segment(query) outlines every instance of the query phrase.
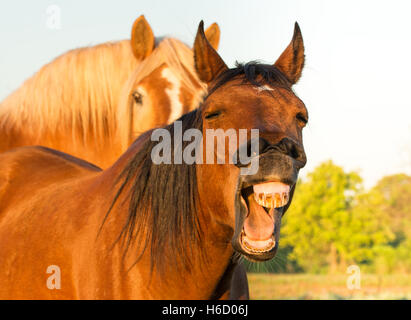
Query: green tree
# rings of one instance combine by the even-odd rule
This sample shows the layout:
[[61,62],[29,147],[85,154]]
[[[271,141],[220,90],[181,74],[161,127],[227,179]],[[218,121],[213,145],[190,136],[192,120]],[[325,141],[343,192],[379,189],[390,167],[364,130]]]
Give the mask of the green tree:
[[384,225],[386,229],[392,230],[392,235],[388,242],[379,245],[374,248],[373,267],[373,271],[380,273],[398,271],[407,272],[411,272],[411,200],[411,177],[404,174],[397,174],[382,178],[370,191],[361,196],[355,210],[359,214],[366,212],[370,215],[377,215]]
[[389,218],[390,227],[396,235],[396,240],[400,242],[406,238],[411,238],[411,177],[404,174],[394,174],[396,175],[387,176],[381,179],[371,191],[379,194],[382,200],[378,205],[378,209],[384,211]]
[[340,167],[336,165],[330,160],[318,166],[315,170],[308,175],[306,181],[299,181],[291,208],[287,213],[283,222],[281,245],[289,246],[293,248],[288,258],[297,262],[305,271],[312,272],[336,271],[344,267],[349,263],[365,263],[373,259],[375,255],[373,251],[375,246],[386,243],[392,236],[390,230],[379,219],[382,213],[376,214],[366,208],[359,210],[353,210],[359,200],[362,183],[360,176],[354,172],[347,173]]

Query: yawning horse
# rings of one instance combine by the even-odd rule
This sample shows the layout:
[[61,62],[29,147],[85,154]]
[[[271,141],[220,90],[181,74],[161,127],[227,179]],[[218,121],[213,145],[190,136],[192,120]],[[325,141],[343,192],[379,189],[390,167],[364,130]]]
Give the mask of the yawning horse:
[[[54,150],[42,147],[24,147],[0,154],[0,299],[209,299],[225,297],[237,256],[242,255],[253,261],[263,261],[273,258],[278,248],[281,220],[291,201],[299,170],[305,165],[306,159],[302,141],[302,131],[309,118],[304,104],[291,89],[300,77],[304,62],[304,46],[299,28],[296,23],[292,41],[274,65],[249,63],[229,69],[207,40],[201,22],[194,42],[195,64],[199,78],[210,86],[208,94],[197,109],[181,117],[178,121],[163,128],[177,144],[158,152],[157,156],[180,150],[187,156],[192,154],[194,142],[208,152],[207,132],[220,129],[224,132],[246,130],[248,136],[258,128],[258,138],[238,141],[238,148],[233,152],[214,146],[212,162],[206,161],[202,152],[193,163],[177,161],[158,163],[155,156],[159,143],[154,137],[158,130],[149,131],[140,136],[112,166],[104,171],[84,161]],[[249,163],[231,161],[245,148],[251,159]],[[202,132],[199,142],[188,139],[186,133]],[[256,163],[257,170],[243,175],[243,171]]]
[[[144,16],[140,16],[132,26],[131,39],[72,50],[62,55],[43,67],[0,104],[0,152],[19,146],[40,145],[63,151],[91,162],[103,168],[111,166],[139,135],[149,129],[168,124],[195,108],[204,94],[205,84],[199,80],[194,69],[192,50],[179,40],[171,38],[155,38],[151,29]],[[212,24],[207,30],[206,35],[215,48],[218,47],[220,31],[217,24]]]

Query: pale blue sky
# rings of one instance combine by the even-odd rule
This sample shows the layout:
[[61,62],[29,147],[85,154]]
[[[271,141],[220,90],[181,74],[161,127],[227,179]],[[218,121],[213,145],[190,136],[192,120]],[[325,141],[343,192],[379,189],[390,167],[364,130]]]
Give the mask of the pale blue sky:
[[[411,104],[409,95],[411,84],[409,77],[411,70],[411,1],[306,1],[175,0],[171,1],[139,0],[107,1],[51,0],[2,0],[0,4],[0,99],[4,98],[43,65],[69,49],[114,40],[129,38],[132,23],[140,14],[144,14],[152,27],[156,36],[169,35],[192,44],[199,20],[204,19],[206,25],[217,21],[222,31],[219,53],[231,67],[236,60],[241,61],[258,60],[273,63],[291,39],[294,21],[299,21],[306,47],[306,67],[300,82],[294,89],[307,105],[310,113],[310,122],[304,134],[305,145],[309,160],[304,172],[310,171],[322,161],[329,159],[349,170],[359,170],[368,188],[384,175],[399,172],[411,172]],[[49,30],[46,25],[46,9],[51,5],[58,5],[61,9],[61,30]]]

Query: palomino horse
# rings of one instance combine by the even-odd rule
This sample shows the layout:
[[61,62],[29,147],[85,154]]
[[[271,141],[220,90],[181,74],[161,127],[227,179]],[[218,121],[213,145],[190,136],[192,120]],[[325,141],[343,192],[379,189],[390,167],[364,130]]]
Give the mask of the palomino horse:
[[[195,108],[204,94],[205,85],[198,78],[194,69],[192,49],[178,40],[170,38],[155,39],[152,30],[143,15],[133,23],[131,40],[127,40],[72,50],[64,54],[45,66],[0,104],[0,152],[19,146],[40,145],[63,151],[91,162],[103,168],[110,166],[130,145],[139,134],[149,129],[168,124]],[[207,30],[207,37],[216,49],[218,45],[220,32],[217,24],[213,24]]]
[[[149,131],[140,136],[112,166],[104,171],[84,161],[54,150],[42,147],[24,147],[0,154],[0,299],[208,299],[226,297],[238,253],[256,262],[273,258],[277,250],[282,216],[290,204],[299,172],[306,162],[302,141],[302,131],[308,119],[307,111],[303,103],[293,92],[291,87],[300,77],[304,62],[304,45],[297,23],[292,41],[274,65],[250,63],[229,69],[207,40],[201,21],[194,44],[195,62],[198,77],[209,85],[209,92],[198,108],[162,129],[176,143],[156,154],[160,143],[153,137],[159,130]],[[189,155],[198,148],[209,152],[206,132],[218,129],[222,131],[246,129],[247,137],[242,139],[233,153],[212,144],[213,157],[211,163],[201,155],[193,162],[175,160],[171,163],[157,163],[158,157],[180,150]],[[251,144],[251,163],[216,162],[221,158],[232,159]],[[253,129],[259,129],[258,140],[247,138]],[[246,175],[241,172],[256,163],[257,170]],[[201,133],[188,140],[188,128]],[[253,142],[258,141],[258,151],[254,147]],[[182,131],[175,131],[179,124]]]

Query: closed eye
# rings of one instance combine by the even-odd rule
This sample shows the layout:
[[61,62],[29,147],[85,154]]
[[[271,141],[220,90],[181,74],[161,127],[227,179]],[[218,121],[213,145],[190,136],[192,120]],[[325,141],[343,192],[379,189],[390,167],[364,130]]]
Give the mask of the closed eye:
[[220,111],[215,111],[211,112],[205,114],[205,119],[209,120],[212,119],[213,119],[219,116],[222,112]]
[[296,116],[296,119],[301,122],[305,125],[308,123],[308,119],[307,118],[304,114],[300,113],[299,112]]

